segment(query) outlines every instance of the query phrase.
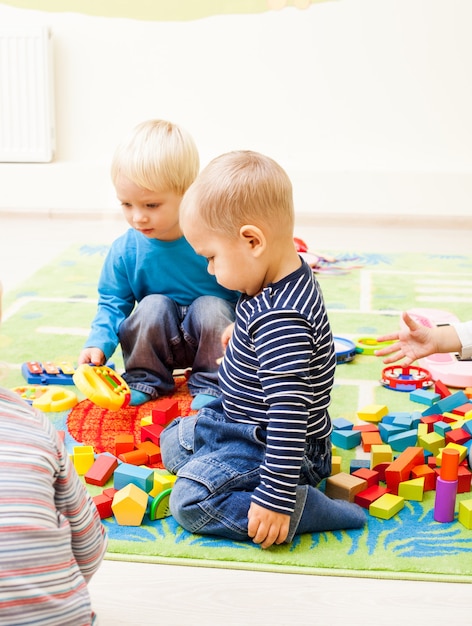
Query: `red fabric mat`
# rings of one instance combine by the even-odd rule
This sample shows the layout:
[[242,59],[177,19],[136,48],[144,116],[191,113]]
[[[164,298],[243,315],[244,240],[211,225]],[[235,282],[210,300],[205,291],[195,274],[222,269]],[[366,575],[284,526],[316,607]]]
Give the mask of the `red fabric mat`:
[[[157,407],[159,400],[149,402],[137,407],[129,407],[116,411],[100,408],[89,400],[83,400],[70,411],[67,420],[67,425],[70,435],[77,441],[93,447],[96,453],[109,452],[115,454],[115,438],[116,434],[133,433],[136,443],[140,443],[140,423],[142,419],[150,415],[153,408]],[[187,387],[185,377],[176,378],[176,391],[170,397],[178,401],[179,405],[179,414],[184,417],[196,412],[190,409],[192,398]]]

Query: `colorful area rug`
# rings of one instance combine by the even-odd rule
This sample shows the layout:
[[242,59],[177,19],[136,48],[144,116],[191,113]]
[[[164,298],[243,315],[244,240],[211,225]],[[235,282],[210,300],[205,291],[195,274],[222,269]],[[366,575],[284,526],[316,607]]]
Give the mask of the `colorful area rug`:
[[[188,565],[298,573],[365,577],[472,582],[472,533],[456,520],[442,525],[433,520],[434,492],[428,492],[422,502],[407,502],[405,508],[388,521],[369,516],[367,527],[361,530],[312,534],[297,537],[291,545],[277,546],[265,551],[251,544],[197,536],[186,532],[171,517],[151,522],[146,516],[141,527],[120,527],[112,518],[104,521],[110,538],[108,558]],[[332,254],[334,260],[320,268],[319,276],[335,334],[350,339],[377,335],[397,328],[400,311],[414,307],[447,309],[462,319],[469,319],[472,299],[470,285],[472,257],[428,255],[365,255],[354,253]],[[8,387],[25,385],[19,366],[26,361],[76,361],[96,308],[96,284],[106,246],[76,246],[5,297],[4,322],[0,330],[0,352],[2,360],[2,385]],[[415,411],[419,405],[409,400],[409,394],[390,390],[378,384],[384,364],[375,357],[358,353],[352,362],[338,364],[331,408],[332,419],[343,417],[356,422],[358,409],[372,403],[384,404],[392,411]],[[48,414],[58,428],[66,431],[67,446],[82,444],[93,445],[96,451],[113,450],[114,435],[119,432],[132,432],[138,439],[140,418],[150,413],[152,404],[116,412],[100,409],[84,399],[71,411]],[[190,401],[183,377],[175,394],[183,416],[190,413]],[[350,459],[366,454],[357,449],[341,452],[344,471],[349,471]],[[120,353],[112,357],[118,371],[122,365]],[[461,494],[457,499],[470,498],[471,494]],[[101,488],[89,487],[93,494]]]

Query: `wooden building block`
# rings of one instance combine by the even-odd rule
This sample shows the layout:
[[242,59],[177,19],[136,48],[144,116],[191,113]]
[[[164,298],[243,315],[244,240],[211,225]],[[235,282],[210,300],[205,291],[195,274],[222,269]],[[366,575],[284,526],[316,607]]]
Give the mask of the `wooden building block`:
[[376,404],[372,404],[364,407],[360,410],[357,413],[358,418],[364,421],[369,422],[380,422],[384,416],[388,414],[388,410],[387,406],[383,405]]
[[371,448],[370,458],[371,462],[370,465],[370,469],[374,469],[380,464],[385,462],[390,463],[393,458],[393,451],[390,445],[386,444],[380,445],[372,445]]
[[135,446],[134,439],[133,435],[128,433],[120,433],[115,436],[115,456],[119,458],[120,454],[134,450]]
[[119,490],[131,483],[148,493],[153,488],[154,482],[154,472],[152,469],[141,466],[137,466],[125,463],[121,463],[115,471],[113,476],[114,482],[114,489]]
[[389,438],[388,442],[392,449],[397,452],[404,452],[407,448],[416,446],[418,442],[418,431],[415,429],[411,430],[407,430],[392,436]]
[[131,451],[120,454],[118,458],[125,463],[136,465],[138,466],[146,464],[148,461],[148,456],[145,450],[141,449],[136,449]]
[[440,395],[442,399],[448,396],[451,395],[451,391],[449,389],[442,381],[438,380],[434,382],[434,391]]
[[159,446],[160,442],[160,435],[164,429],[163,425],[153,423],[145,426],[141,426],[141,443],[148,440],[154,443]]
[[439,450],[445,446],[445,438],[433,431],[424,436],[418,437],[418,444],[431,453],[436,456],[439,452]]
[[388,467],[385,472],[385,481],[392,494],[397,494],[399,484],[404,481],[409,480],[411,471],[413,467],[424,464],[424,455],[422,447],[409,447],[398,456]]
[[83,476],[87,473],[94,463],[95,459],[93,446],[73,446],[73,463],[76,470],[79,475]]
[[137,526],[141,525],[149,500],[148,493],[139,488],[134,484],[131,483],[117,491],[113,499],[112,506],[112,510],[117,523],[120,525],[131,526]]
[[332,499],[339,499],[351,502],[354,502],[355,495],[367,487],[367,482],[344,472],[341,472],[326,479],[325,494]]
[[424,494],[424,487],[425,481],[424,477],[420,477],[401,482],[398,487],[398,495],[406,500],[417,501],[422,501]]
[[372,503],[369,507],[369,515],[383,519],[390,519],[404,507],[404,499],[396,494],[386,493]]
[[472,438],[470,434],[464,428],[451,429],[445,433],[445,439],[446,445],[450,443],[454,443],[458,444],[463,445]]
[[143,450],[146,454],[148,458],[147,464],[152,465],[156,465],[161,463],[162,459],[161,454],[160,447],[151,441],[145,441],[137,445],[137,450]]
[[177,400],[170,398],[163,398],[156,403],[153,408],[151,413],[152,417],[152,422],[161,426],[165,426],[171,422],[175,418],[179,416],[179,404]]
[[118,460],[114,456],[107,453],[101,453],[96,458],[93,464],[84,477],[86,483],[100,486],[104,486],[112,476],[114,471],[118,466]]
[[388,493],[388,488],[377,485],[373,485],[355,495],[354,502],[365,509],[369,509],[371,504],[385,494]]
[[458,469],[458,484],[457,493],[467,493],[471,491],[472,478],[472,474],[470,470],[466,467],[461,464]]
[[371,452],[371,445],[382,445],[383,443],[380,433],[377,429],[376,431],[372,431],[362,432],[361,435],[362,447],[365,452]]
[[472,499],[467,500],[463,500],[459,502],[458,520],[466,529],[472,530]]
[[434,469],[425,464],[413,467],[411,471],[411,475],[412,479],[419,478],[424,478],[424,486],[423,488],[424,492],[429,491],[434,491],[436,487],[436,482],[437,474]]
[[333,475],[337,474],[341,472],[342,464],[342,457],[337,455],[333,455],[332,457],[331,468],[331,475]]
[[333,430],[331,434],[331,438],[332,444],[339,448],[349,450],[354,448],[361,444],[361,434],[359,431],[349,430]]
[[360,468],[350,473],[358,478],[366,481],[368,487],[379,484],[379,472],[372,470],[368,468]]
[[432,406],[434,402],[438,402],[441,398],[440,394],[429,390],[423,389],[417,389],[409,393],[411,394],[409,397],[411,401],[423,404],[427,406]]
[[105,519],[113,516],[112,505],[112,499],[103,493],[93,496],[92,498],[98,511],[99,515],[101,519]]

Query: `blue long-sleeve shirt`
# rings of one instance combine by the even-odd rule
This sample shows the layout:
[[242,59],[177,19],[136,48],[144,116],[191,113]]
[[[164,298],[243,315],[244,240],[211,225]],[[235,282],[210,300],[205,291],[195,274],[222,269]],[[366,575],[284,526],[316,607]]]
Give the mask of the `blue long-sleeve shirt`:
[[235,327],[219,373],[224,408],[227,415],[235,421],[259,425],[267,434],[267,449],[260,470],[260,484],[252,495],[252,500],[266,508],[290,515],[294,510],[297,486],[307,437],[326,438],[330,433],[332,428],[328,410],[336,363],[334,343],[321,291],[312,270],[304,263],[299,269],[277,283],[269,285],[255,297],[243,295],[237,305]]
[[118,333],[120,325],[131,313],[135,305],[145,297],[152,294],[161,294],[167,296],[182,306],[188,306],[197,298],[204,295],[212,295],[236,303],[239,293],[221,287],[207,271],[207,261],[196,253],[184,237],[174,241],[165,241],[150,239],[133,229],[129,230],[113,242],[104,263],[98,285],[98,310],[91,326],[91,332],[84,347],[100,347],[108,360],[119,344]]

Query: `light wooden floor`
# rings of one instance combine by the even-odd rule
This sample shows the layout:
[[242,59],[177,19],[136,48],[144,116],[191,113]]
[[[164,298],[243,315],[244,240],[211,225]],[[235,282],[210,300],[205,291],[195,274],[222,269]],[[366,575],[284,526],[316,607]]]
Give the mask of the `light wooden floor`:
[[[472,623],[472,589],[466,584],[314,576],[120,562],[106,560],[90,584],[94,607],[99,616],[101,626],[241,626],[291,626],[297,624],[332,626],[423,624],[429,626]],[[108,243],[126,228],[120,220],[81,220],[22,217],[18,219],[0,214],[0,277],[7,291],[12,289],[33,272],[75,242]],[[471,231],[466,229],[428,228],[371,225],[367,228],[350,226],[343,222],[343,226],[297,225],[296,233],[314,250],[328,250],[378,252],[414,250],[424,252],[471,254]]]

